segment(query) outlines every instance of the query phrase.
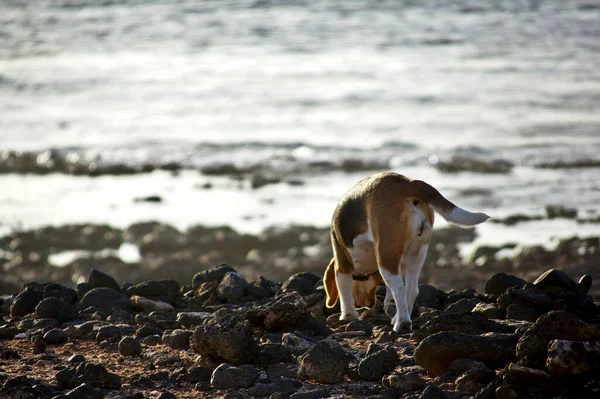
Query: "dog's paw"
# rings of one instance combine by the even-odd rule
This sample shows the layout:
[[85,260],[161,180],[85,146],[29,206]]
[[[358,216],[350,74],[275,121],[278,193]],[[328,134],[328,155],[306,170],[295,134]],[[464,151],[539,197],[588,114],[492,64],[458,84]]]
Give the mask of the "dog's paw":
[[347,321],[359,319],[359,313],[356,311],[352,312],[344,313],[343,312],[340,316],[339,320],[342,321]]
[[404,320],[394,324],[393,330],[397,333],[404,333],[411,332],[412,330],[412,323],[411,321]]

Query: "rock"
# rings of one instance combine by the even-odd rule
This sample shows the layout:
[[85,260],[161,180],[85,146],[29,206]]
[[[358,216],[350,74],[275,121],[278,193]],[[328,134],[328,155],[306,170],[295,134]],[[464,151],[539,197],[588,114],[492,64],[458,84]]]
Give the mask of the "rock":
[[449,305],[449,306],[442,312],[446,314],[451,313],[467,313],[471,312],[476,305],[477,304],[473,303],[470,299],[463,298]]
[[163,392],[156,398],[159,399],[177,399],[176,395],[170,392]]
[[267,383],[257,383],[248,390],[249,394],[254,397],[267,397],[274,394],[282,394],[288,396],[295,393],[302,384],[301,383],[290,378],[276,378],[273,382]]
[[193,289],[196,290],[204,283],[215,281],[220,282],[227,273],[231,272],[235,272],[235,269],[225,264],[222,264],[216,267],[196,273],[193,278]]
[[298,368],[297,364],[289,363],[278,363],[276,364],[269,364],[266,369],[267,376],[272,377],[277,377],[294,378],[297,376]]
[[119,353],[123,356],[137,356],[141,355],[142,351],[142,347],[139,341],[132,337],[124,337],[119,341],[118,347]]
[[562,340],[555,339],[551,342],[546,361],[546,369],[555,375],[576,375],[591,371],[597,371],[600,367],[600,342],[589,342]]
[[419,399],[446,399],[446,398],[442,389],[436,384],[429,384],[423,391],[419,397]]
[[174,280],[161,280],[159,281],[151,280],[129,287],[127,290],[127,294],[131,297],[135,295],[145,297],[150,299],[171,302],[180,295],[180,288],[179,283]]
[[217,288],[218,300],[229,303],[234,303],[240,300],[246,293],[246,287],[248,283],[239,273],[235,272],[228,272],[223,278],[219,284]]
[[43,298],[48,298],[52,297],[60,299],[69,304],[73,305],[77,300],[77,293],[74,289],[65,287],[59,284],[55,283],[50,283],[44,288],[43,293]]
[[122,331],[118,326],[112,325],[108,325],[98,329],[96,336],[96,341],[100,342],[111,339],[114,340],[120,340],[122,336]]
[[[358,374],[361,379],[368,381],[378,381],[385,375],[394,370],[394,368],[398,365],[399,357],[393,346],[387,346],[386,347],[366,356],[358,365]],[[370,348],[375,344],[371,344]]]
[[560,205],[546,205],[545,209],[546,213],[548,219],[560,218],[575,219],[577,216],[577,209],[573,208],[568,208],[564,206]]
[[517,349],[517,356],[520,365],[531,367],[540,367],[545,363],[548,345],[553,340],[595,341],[600,340],[600,328],[596,327],[585,322],[576,316],[564,311],[551,311],[537,320],[534,326],[528,329],[518,342]]
[[500,295],[504,293],[508,288],[513,287],[522,288],[526,283],[526,281],[516,276],[507,274],[503,272],[495,274],[489,278],[485,285],[484,291],[489,294]]
[[81,363],[85,361],[85,357],[81,354],[75,354],[70,357],[69,356],[68,362],[72,364],[74,364]]
[[189,348],[190,344],[190,339],[193,334],[191,330],[176,329],[171,331],[165,331],[162,336],[162,343],[173,349],[180,349]]
[[247,316],[253,325],[259,326],[263,328],[267,331],[288,330],[303,326],[311,318],[305,301],[299,293],[292,291],[293,292],[283,293],[268,303],[254,308],[249,311]]
[[476,369],[468,370],[457,378],[455,383],[457,391],[472,393],[470,394],[475,394],[478,392],[495,378],[495,371],[485,368],[478,368]]
[[90,307],[94,307],[99,311],[110,315],[114,309],[121,309],[131,313],[132,307],[132,302],[128,296],[111,288],[101,287],[99,288],[95,288],[87,292],[80,301],[77,306],[77,309],[81,311]]
[[413,371],[398,374],[398,373],[393,374],[384,379],[383,384],[392,388],[398,391],[399,395],[413,392],[424,389],[426,385],[426,381],[421,378],[417,372]]
[[13,326],[9,325],[3,325],[5,326],[0,326],[0,339],[5,340],[10,340],[14,339],[17,334],[19,333],[19,329]]
[[114,278],[96,269],[92,269],[89,274],[87,282],[94,288],[98,288],[102,287],[111,288],[115,290],[120,292],[122,291],[120,286]]
[[170,304],[166,302],[153,300],[142,297],[134,294],[131,298],[132,304],[134,310],[146,312],[146,313],[157,312],[165,313],[174,311],[174,307]]
[[437,309],[441,310],[443,306],[444,302],[448,296],[448,294],[441,290],[440,290],[433,286],[427,284],[419,285],[419,293],[417,297],[413,306],[413,310],[417,310],[422,307]]
[[309,391],[293,393],[294,394],[290,395],[290,399],[318,399],[330,397],[331,395],[330,391],[326,389],[314,389]]
[[481,361],[494,368],[501,366],[515,359],[515,346],[520,336],[513,334],[505,334],[491,333],[480,336],[451,331],[442,331],[434,334],[426,338],[415,348],[414,355],[416,363],[433,374],[438,376],[447,372],[450,365],[455,359],[467,358]]
[[51,345],[56,344],[61,344],[68,341],[68,335],[64,330],[60,329],[52,329],[44,334],[43,339],[46,343]]
[[425,323],[420,329],[413,332],[410,338],[419,342],[435,333],[442,331],[452,331],[461,332],[467,334],[480,334],[489,332],[510,333],[514,332],[514,329],[494,321],[487,319],[479,313],[449,313],[442,314]]
[[184,327],[188,328],[202,324],[206,320],[214,317],[212,313],[204,312],[178,312],[177,317],[177,321]]
[[75,367],[69,367],[59,371],[56,375],[56,379],[61,388],[71,389],[85,382],[86,382],[96,388],[105,389],[120,389],[121,385],[121,380],[119,376],[113,373],[108,372],[104,366],[91,363],[82,363]]
[[286,348],[292,353],[298,356],[304,353],[315,345],[316,343],[299,333],[284,333],[282,337],[282,345]]
[[542,291],[535,289],[514,289],[510,291],[511,294],[520,299],[530,303],[534,305],[549,309],[552,305],[552,300],[549,295]]
[[347,356],[343,348],[336,342],[329,339],[325,339],[313,346],[308,351],[298,358],[298,363],[299,367],[298,374],[298,378],[308,380],[314,380],[320,383],[331,384],[342,382],[345,374],[349,371],[349,365]]
[[557,269],[550,269],[545,272],[536,279],[533,283],[534,286],[539,289],[542,289],[550,287],[557,287],[562,290],[567,291],[578,292],[578,284],[573,280],[565,273]]
[[293,275],[286,280],[281,287],[282,291],[294,291],[298,292],[302,296],[308,295],[316,292],[316,284],[320,281],[322,277],[313,273],[309,272],[301,272]]
[[39,319],[42,318],[48,318],[57,320],[62,323],[63,322],[73,320],[78,317],[77,309],[72,305],[56,297],[48,297],[39,302],[35,309],[35,317]]
[[43,298],[43,293],[39,285],[35,285],[31,284],[33,285],[26,286],[16,297],[13,301],[10,307],[10,315],[14,317],[17,316],[23,316],[34,312],[37,305]]
[[71,399],[100,399],[104,398],[104,395],[100,389],[94,388],[91,384],[87,383],[82,383],[82,384],[73,389],[66,394],[66,398]]
[[472,313],[478,313],[482,314],[485,318],[489,320],[498,319],[502,319],[502,313],[499,308],[497,304],[479,303],[473,308]]
[[238,366],[234,366],[230,364],[223,363],[214,370],[211,377],[211,384],[214,388],[223,390],[232,388],[237,389],[244,388],[248,388],[253,385],[259,376],[259,372],[251,366],[247,365]]
[[6,379],[0,388],[0,398],[5,399],[48,399],[55,396],[56,393],[47,392],[41,384],[30,378],[23,376],[19,376]]
[[535,308],[531,305],[526,304],[522,303],[511,303],[506,310],[506,317],[507,319],[527,321],[531,322],[535,322],[537,318]]
[[253,358],[257,350],[257,346],[254,340],[254,331],[247,320],[240,315],[234,313],[232,314],[226,314],[208,320],[197,328],[190,339],[190,343],[193,350],[203,355],[208,355],[227,363],[237,364],[252,363]]
[[31,337],[31,341],[33,353],[35,354],[39,354],[44,353],[47,347],[47,342],[40,336],[36,335]]

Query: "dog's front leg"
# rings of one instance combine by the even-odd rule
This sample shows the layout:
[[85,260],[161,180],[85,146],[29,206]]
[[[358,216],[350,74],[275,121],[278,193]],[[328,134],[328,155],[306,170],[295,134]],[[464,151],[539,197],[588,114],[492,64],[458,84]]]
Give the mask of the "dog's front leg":
[[386,284],[389,288],[396,305],[396,313],[392,319],[393,329],[394,331],[399,332],[403,330],[411,330],[412,326],[410,315],[407,309],[407,305],[406,288],[403,282],[401,274],[392,272],[380,266],[379,269],[382,276]]
[[339,272],[336,275],[336,283],[338,288],[341,312],[340,320],[351,320],[358,319],[359,315],[355,308],[355,303],[353,295],[353,282],[352,275]]

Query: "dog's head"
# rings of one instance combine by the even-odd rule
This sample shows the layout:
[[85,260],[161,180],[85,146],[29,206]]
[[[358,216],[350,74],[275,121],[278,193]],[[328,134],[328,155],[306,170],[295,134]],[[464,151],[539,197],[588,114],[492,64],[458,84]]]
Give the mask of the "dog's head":
[[[376,300],[376,290],[382,278],[378,272],[373,274],[369,274],[367,279],[353,281],[353,295],[355,303],[355,307],[359,308],[364,307],[372,308],[375,304]],[[324,275],[324,285],[327,296],[326,301],[326,306],[329,308],[333,308],[338,300],[339,294],[335,278],[336,272],[335,259],[332,259],[329,264]]]

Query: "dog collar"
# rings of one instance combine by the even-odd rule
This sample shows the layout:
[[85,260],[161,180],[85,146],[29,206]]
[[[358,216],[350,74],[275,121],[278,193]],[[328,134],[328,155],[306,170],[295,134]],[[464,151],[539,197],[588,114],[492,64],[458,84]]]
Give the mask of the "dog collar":
[[368,274],[354,274],[352,275],[352,279],[358,281],[367,281],[370,277],[372,275],[378,273],[378,271]]

